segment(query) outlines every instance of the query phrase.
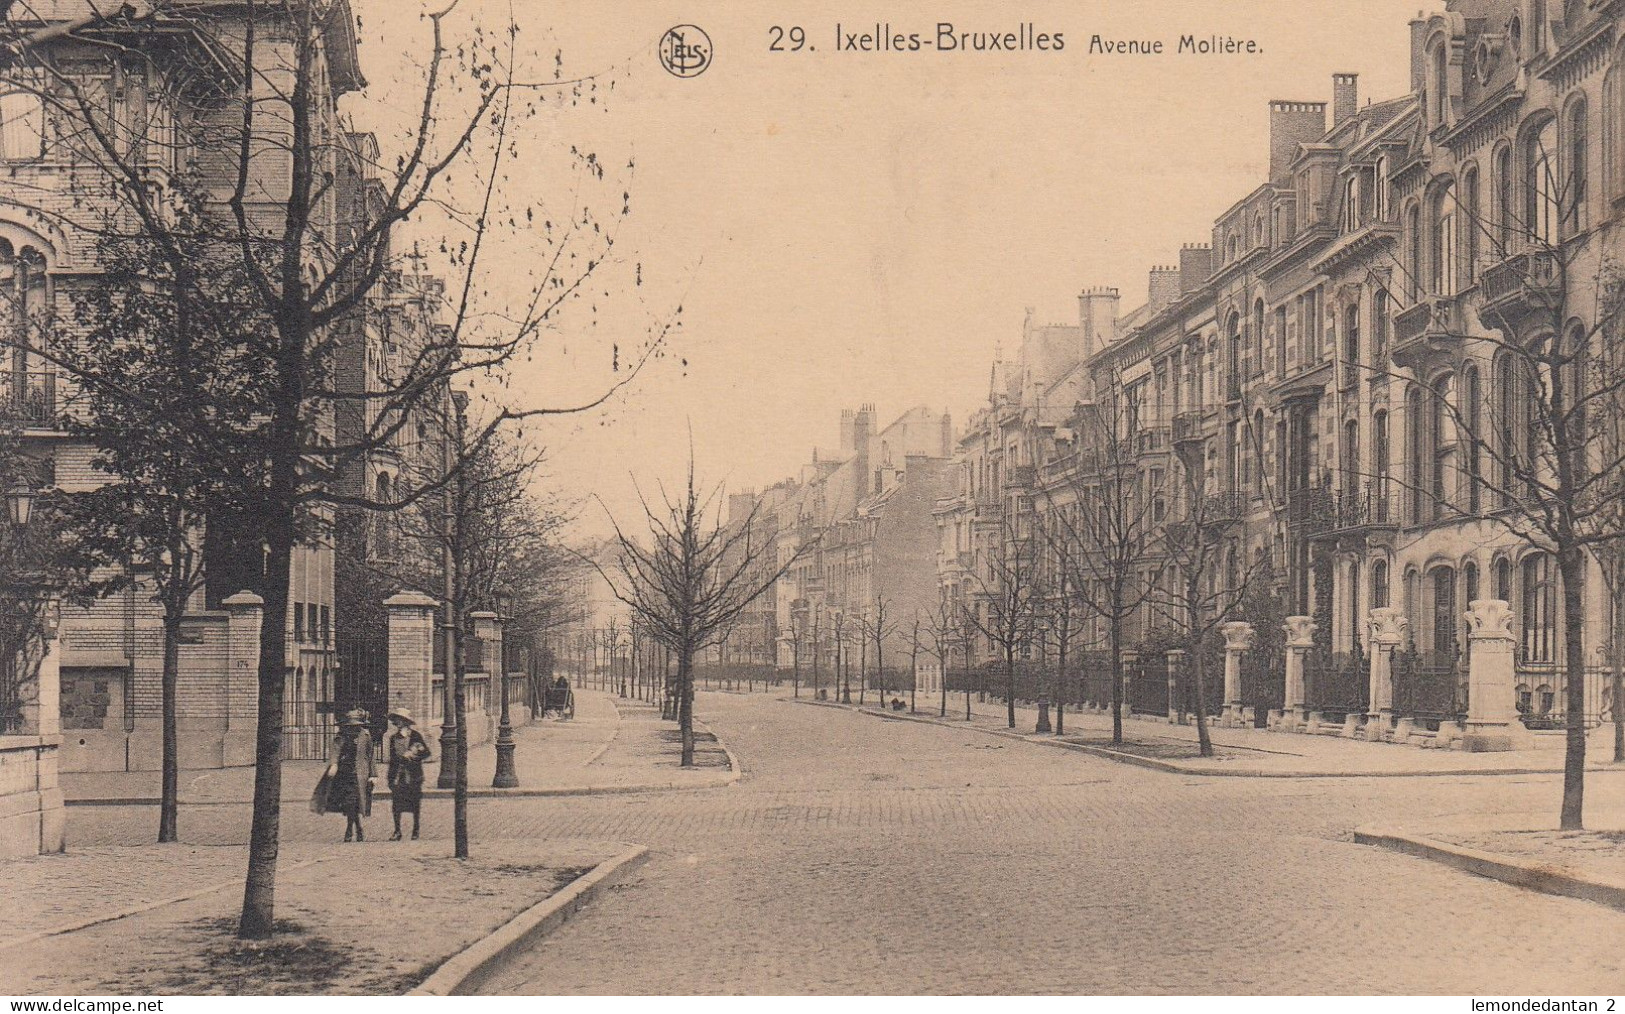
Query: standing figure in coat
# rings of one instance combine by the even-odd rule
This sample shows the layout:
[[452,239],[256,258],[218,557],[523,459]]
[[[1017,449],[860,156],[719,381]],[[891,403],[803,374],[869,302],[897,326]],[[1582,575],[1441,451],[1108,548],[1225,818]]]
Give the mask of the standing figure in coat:
[[419,839],[420,810],[424,777],[423,766],[431,754],[425,739],[415,728],[415,722],[409,711],[404,707],[391,710],[389,717],[391,728],[385,739],[385,752],[387,760],[386,780],[391,792],[394,831],[391,840],[399,841],[402,837],[401,818],[405,812],[412,815],[411,839]]
[[344,716],[334,743],[334,758],[319,782],[311,802],[311,808],[315,813],[338,812],[346,816],[345,842],[365,840],[360,818],[370,815],[372,785],[376,775],[372,735],[366,728],[368,715],[357,708]]

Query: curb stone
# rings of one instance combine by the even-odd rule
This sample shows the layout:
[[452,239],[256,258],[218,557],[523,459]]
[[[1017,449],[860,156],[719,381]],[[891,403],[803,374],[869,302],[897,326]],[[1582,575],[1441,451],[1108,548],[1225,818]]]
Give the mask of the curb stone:
[[559,892],[533,905],[486,936],[449,958],[407,995],[424,996],[465,995],[501,970],[506,962],[563,924],[621,875],[648,859],[648,848],[634,844],[620,854],[600,864]]
[[1355,843],[1380,847],[1450,866],[1460,870],[1530,890],[1587,901],[1625,911],[1625,882],[1594,874],[1583,874],[1573,870],[1495,853],[1491,853],[1403,832],[1367,827],[1354,830]]
[[[1356,778],[1509,776],[1550,775],[1562,774],[1558,769],[1524,768],[1491,769],[1477,768],[1341,772],[1285,769],[1281,770],[1230,770],[1199,767],[1142,756],[1095,745],[1075,743],[1042,735],[1031,735],[1013,731],[980,727],[974,724],[946,722],[938,718],[916,715],[872,712],[852,706],[832,702],[793,700],[789,702],[848,711],[890,721],[906,721],[1022,741],[1035,745],[1070,750],[1133,766],[1174,774],[1205,777],[1318,779]],[[1587,765],[1587,774],[1620,770],[1616,765]]]

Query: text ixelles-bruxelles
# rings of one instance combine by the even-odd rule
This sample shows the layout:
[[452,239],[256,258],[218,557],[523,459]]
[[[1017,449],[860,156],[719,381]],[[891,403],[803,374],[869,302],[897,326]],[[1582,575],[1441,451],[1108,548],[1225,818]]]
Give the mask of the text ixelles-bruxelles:
[[[937,22],[934,32],[898,31],[888,22],[855,28],[841,23],[836,23],[837,51],[870,53],[935,51],[940,52],[1059,52],[1067,47],[1062,31],[1039,31],[1033,22],[1024,22],[1009,31],[967,31],[950,22]],[[1256,40],[1224,35],[1183,34],[1171,45],[1164,39],[1112,39],[1097,34],[1090,37],[1087,47],[1089,54],[1110,55],[1252,55],[1262,52]]]

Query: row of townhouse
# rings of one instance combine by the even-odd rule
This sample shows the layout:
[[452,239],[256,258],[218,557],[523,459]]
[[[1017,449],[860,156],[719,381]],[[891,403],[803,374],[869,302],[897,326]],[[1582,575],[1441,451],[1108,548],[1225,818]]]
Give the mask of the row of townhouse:
[[[1342,706],[1376,710],[1363,677],[1376,614],[1418,683],[1392,705],[1433,727],[1466,714],[1469,602],[1506,601],[1516,656],[1515,705],[1530,726],[1556,722],[1563,705],[1563,596],[1551,552],[1512,531],[1530,509],[1526,470],[1546,467],[1540,441],[1554,381],[1530,367],[1530,351],[1561,331],[1575,347],[1607,347],[1615,335],[1620,202],[1625,196],[1625,4],[1606,0],[1451,0],[1444,12],[1410,23],[1411,92],[1396,99],[1360,104],[1356,74],[1334,75],[1331,102],[1271,101],[1267,179],[1216,218],[1210,242],[1186,245],[1177,264],[1151,271],[1147,304],[1118,317],[1114,289],[1085,291],[1076,326],[1026,329],[1019,357],[995,366],[989,401],[957,442],[957,492],[938,505],[941,595],[985,612],[992,553],[1019,528],[1008,519],[1065,509],[1065,491],[1103,460],[1098,433],[1083,419],[1106,404],[1126,406],[1127,419],[1112,423],[1137,482],[1148,516],[1176,523],[1193,509],[1186,480],[1194,475],[1204,522],[1215,532],[1216,580],[1238,586],[1260,578],[1268,586],[1271,615],[1244,616],[1279,646],[1285,616],[1311,617],[1320,664],[1344,671],[1362,693]],[[1601,663],[1609,627],[1606,585],[1594,560],[1584,582],[1588,663]],[[1260,718],[1284,705],[1281,664],[1262,661],[1246,702]],[[1131,645],[1163,651],[1167,618],[1150,597],[1130,623]],[[1148,551],[1138,565],[1141,580],[1174,581],[1170,562]],[[1587,676],[1588,719],[1604,710],[1599,676]],[[993,656],[994,644],[976,638],[972,662]],[[1071,354],[1056,359],[1050,347],[1057,333]],[[1085,637],[1099,647],[1098,619]]]
[[[103,271],[98,232],[116,208],[85,149],[87,129],[66,102],[45,102],[37,78],[0,89],[0,282],[4,290],[7,334],[0,380],[0,423],[19,435],[23,463],[3,483],[71,493],[95,488],[107,479],[94,466],[95,449],[67,432],[61,420],[74,411],[75,383],[37,349],[74,342],[72,303]],[[257,17],[259,74],[273,84],[287,69],[291,45],[273,13],[222,0],[193,4],[179,15],[84,23],[89,4],[51,0],[13,14],[11,28],[45,39],[34,53],[93,102],[92,115],[131,131],[121,151],[143,161],[157,182],[185,173],[221,195],[231,192],[237,169],[218,144],[240,113],[246,86],[229,50]],[[346,524],[329,508],[311,541],[295,551],[289,593],[285,749],[289,756],[322,756],[331,738],[335,712],[366,705],[380,722],[388,694],[388,664],[377,642],[386,621],[381,601],[348,605],[339,593],[341,558],[349,555],[355,569],[385,569],[402,554],[395,516],[367,513]],[[60,770],[152,770],[160,765],[162,630],[150,589],[139,580],[117,596],[60,611],[60,713],[9,734],[61,730]],[[178,726],[182,768],[252,763],[257,711],[254,650],[246,632],[258,630],[262,552],[213,518],[198,536],[206,574],[183,623]],[[323,164],[312,169],[328,181],[309,232],[341,243],[366,222],[380,200],[377,140],[351,129],[340,107],[345,96],[364,88],[353,17],[342,2],[328,18],[307,105]],[[441,328],[441,282],[413,271],[393,271],[334,331],[333,374],[339,391],[376,392]],[[408,483],[433,481],[445,452],[457,400],[448,388],[415,418],[396,428],[392,443],[346,461],[336,481],[339,492],[391,501]],[[317,441],[342,447],[380,424],[373,400],[323,400],[313,427]],[[269,143],[249,159],[246,193],[253,215],[274,215],[287,194],[289,163]],[[347,639],[367,647],[338,664]]]
[[890,675],[890,687],[903,685],[897,674],[907,670],[915,618],[927,618],[936,607],[934,504],[948,487],[953,423],[947,414],[921,406],[909,410],[881,428],[873,404],[843,412],[838,449],[816,451],[795,478],[773,485],[756,498],[758,517],[773,516],[766,526],[774,540],[778,577],[758,601],[772,608],[757,621],[751,634],[774,645],[773,662],[781,672],[799,671],[804,682],[818,678],[827,688],[838,669],[855,688],[865,672],[874,686],[877,660]]

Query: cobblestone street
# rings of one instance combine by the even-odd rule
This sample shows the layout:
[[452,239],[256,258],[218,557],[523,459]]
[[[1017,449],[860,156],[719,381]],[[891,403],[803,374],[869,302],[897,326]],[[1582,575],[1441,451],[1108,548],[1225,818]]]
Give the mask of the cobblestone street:
[[[494,992],[561,993],[817,992],[1604,992],[1625,981],[1625,912],[1521,890],[1350,841],[1353,826],[1469,817],[1490,807],[1508,813],[1556,811],[1557,777],[1317,779],[1219,779],[1173,775],[980,734],[803,706],[763,696],[703,694],[697,709],[745,764],[745,780],[729,789],[619,796],[472,801],[476,852],[480,836],[639,841],[652,847],[653,860],[550,937],[490,987]],[[74,841],[106,845],[137,843],[149,833],[151,808],[84,808],[72,813]],[[242,841],[247,810],[215,805],[184,813],[185,838],[199,844]],[[1595,827],[1621,824],[1621,775],[1593,774],[1588,809]],[[336,825],[289,806],[284,825],[290,842],[336,838]],[[431,799],[425,812],[428,835],[445,835],[449,803]]]

